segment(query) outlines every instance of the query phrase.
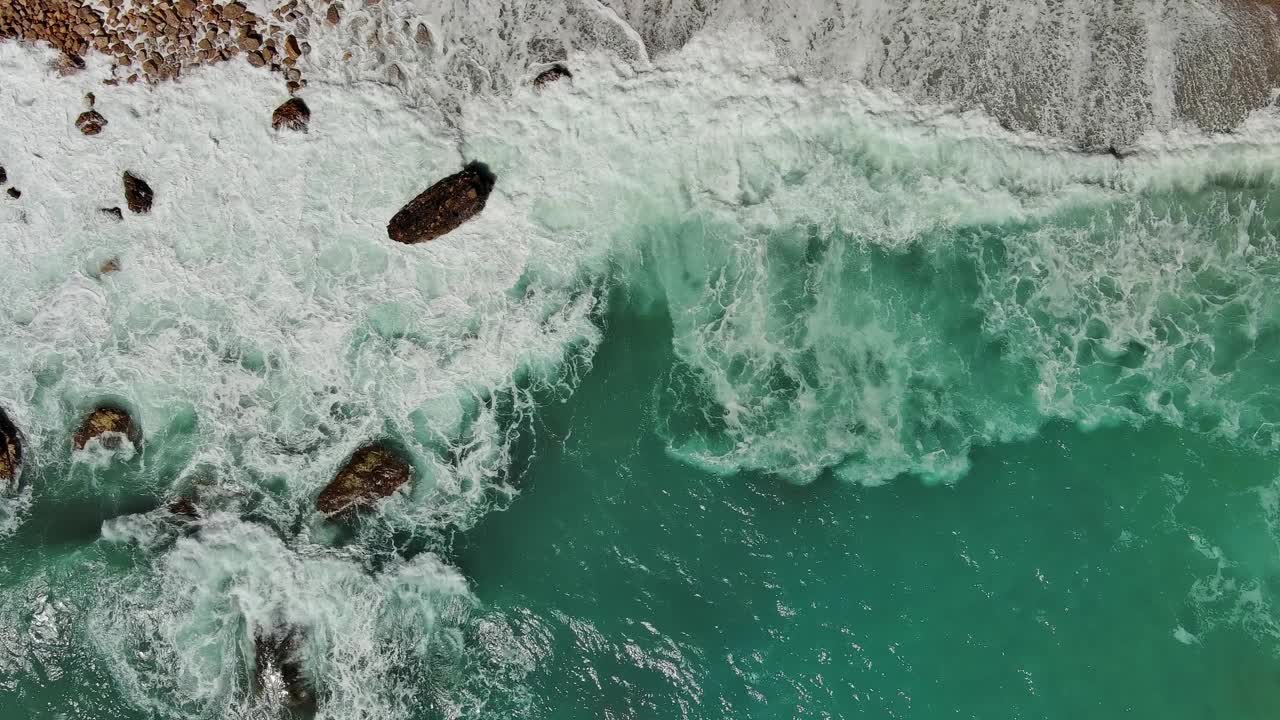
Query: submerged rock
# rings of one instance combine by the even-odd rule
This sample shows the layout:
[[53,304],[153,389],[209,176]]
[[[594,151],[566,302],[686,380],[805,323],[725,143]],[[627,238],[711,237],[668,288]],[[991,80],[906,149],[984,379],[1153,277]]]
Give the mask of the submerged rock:
[[123,185],[128,208],[134,213],[140,214],[149,212],[153,204],[154,192],[146,182],[128,171],[124,171],[123,176]]
[[192,500],[185,496],[182,496],[171,502],[168,506],[168,510],[171,514],[197,520],[200,516],[198,510]]
[[460,172],[442,179],[417,196],[394,215],[387,227],[389,237],[398,242],[410,244],[432,240],[453,230],[483,210],[496,181],[495,177],[483,163],[471,162]]
[[6,412],[0,407],[0,488],[15,486],[20,476],[22,459],[22,439],[19,431],[9,418]]
[[101,438],[100,443],[108,449],[117,449],[125,438],[136,447],[140,445],[141,433],[131,417],[126,411],[115,407],[99,407],[89,414],[84,420],[73,438],[74,448],[82,450],[93,438]]
[[315,695],[302,671],[301,663],[298,656],[304,637],[303,632],[295,627],[287,626],[268,633],[260,631],[255,635],[255,693],[279,700],[288,707],[299,710],[313,712],[316,707]]
[[333,514],[371,504],[377,500],[388,496],[412,479],[412,467],[393,451],[380,444],[376,443],[358,449],[348,462],[316,499],[316,508],[326,514]]
[[94,135],[99,134],[108,123],[107,119],[95,110],[89,110],[80,114],[75,121],[76,126],[84,135]]
[[306,132],[310,117],[309,108],[301,98],[294,97],[284,102],[273,112],[272,121],[272,127],[276,130],[283,128]]
[[119,207],[110,207],[108,208],[99,208],[99,212],[112,217],[116,220],[123,220],[123,213]]
[[537,75],[532,83],[537,88],[541,88],[550,83],[555,82],[561,79],[572,79],[572,74],[567,68],[561,65],[557,64],[545,70]]

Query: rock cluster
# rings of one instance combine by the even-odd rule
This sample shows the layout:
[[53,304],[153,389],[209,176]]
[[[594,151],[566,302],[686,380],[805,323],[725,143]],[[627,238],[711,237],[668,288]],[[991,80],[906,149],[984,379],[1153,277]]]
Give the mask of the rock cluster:
[[109,449],[118,448],[124,439],[128,439],[135,447],[141,443],[141,433],[131,417],[125,410],[114,407],[98,407],[87,416],[73,437],[74,448],[82,450],[92,439],[99,438],[103,446]]
[[131,212],[138,214],[149,212],[153,203],[154,193],[149,185],[145,181],[126,170],[123,174],[123,184],[127,205]]
[[383,444],[374,443],[360,448],[317,498],[316,509],[330,515],[372,504],[379,499],[386,497],[411,480],[413,472],[409,464]]
[[0,490],[14,486],[20,475],[22,459],[22,441],[20,433],[5,411],[0,407]]
[[483,163],[471,162],[460,172],[442,179],[414,198],[392,217],[387,227],[389,237],[398,242],[410,244],[432,240],[451,231],[483,210],[496,181],[495,177]]
[[[93,4],[67,0],[6,0],[0,4],[0,37],[13,37],[33,42],[44,41],[63,51],[67,70],[84,65],[80,57],[92,49],[114,58],[112,84],[142,80],[153,82],[177,78],[185,68],[230,60],[241,55],[254,66],[266,66],[285,75],[292,91],[306,85],[297,66],[300,58],[311,50],[295,33],[304,33],[307,26],[298,0],[288,0],[276,8],[269,17],[259,17],[240,2],[221,3],[216,0],[108,0]],[[285,30],[284,23],[293,26],[293,33]]]
[[278,130],[285,128],[297,131],[306,131],[310,118],[310,110],[306,103],[300,98],[295,97],[288,100],[275,109],[272,116],[272,128]]

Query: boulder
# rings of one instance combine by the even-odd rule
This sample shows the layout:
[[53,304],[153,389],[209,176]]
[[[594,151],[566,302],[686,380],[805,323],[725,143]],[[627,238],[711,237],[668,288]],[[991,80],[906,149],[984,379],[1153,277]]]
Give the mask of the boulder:
[[316,509],[329,515],[373,504],[377,500],[388,496],[412,479],[413,472],[411,466],[394,452],[381,444],[375,443],[358,449],[348,462],[316,499]]
[[7,173],[4,167],[0,165],[0,184],[3,184],[7,182]]
[[297,131],[306,131],[310,117],[309,108],[301,98],[294,97],[289,99],[276,108],[272,116],[272,128],[278,130],[285,128]]
[[543,71],[536,76],[533,82],[534,87],[539,89],[549,84],[557,81],[561,79],[572,79],[572,74],[566,67],[557,64]]
[[91,412],[84,420],[73,438],[74,447],[79,450],[84,449],[89,442],[95,438],[99,438],[102,445],[110,450],[120,447],[122,440],[127,439],[137,448],[141,442],[141,433],[131,417],[125,410],[115,407],[99,407]]
[[95,110],[89,110],[80,114],[75,121],[76,126],[84,135],[98,135],[108,123],[105,117]]
[[269,631],[259,630],[255,635],[255,692],[261,696],[268,696],[293,709],[314,712],[316,705],[315,694],[305,676],[298,656],[304,639],[304,633],[296,627],[285,626]]
[[154,192],[146,182],[126,170],[123,174],[123,184],[127,205],[131,212],[139,214],[148,213],[152,207],[154,196]]
[[3,409],[0,407],[0,489],[8,487],[15,487],[20,476],[23,450],[21,434]]
[[7,193],[11,198],[15,199],[19,199],[22,195],[21,191],[14,187],[9,187]]
[[453,230],[483,210],[496,181],[495,177],[483,163],[471,162],[460,172],[442,179],[414,198],[392,217],[387,227],[389,237],[398,242],[410,244],[432,240]]
[[119,207],[111,207],[107,208],[99,208],[99,212],[100,212],[118,221],[123,220],[123,213]]

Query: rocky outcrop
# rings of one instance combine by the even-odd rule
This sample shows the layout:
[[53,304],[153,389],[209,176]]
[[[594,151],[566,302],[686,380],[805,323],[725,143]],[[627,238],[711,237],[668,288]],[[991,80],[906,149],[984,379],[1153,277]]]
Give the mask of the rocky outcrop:
[[81,451],[91,440],[98,438],[101,444],[108,449],[117,449],[125,439],[137,447],[141,444],[141,434],[137,425],[126,410],[115,407],[99,407],[91,412],[84,420],[73,438],[74,447]]
[[9,196],[14,199],[18,199],[22,196],[22,192],[15,187],[9,187],[6,192]]
[[432,240],[453,230],[483,210],[496,181],[495,177],[483,163],[471,162],[460,172],[442,179],[417,196],[394,215],[387,227],[389,237],[398,242],[410,244]]
[[22,440],[20,433],[3,408],[0,408],[0,489],[6,489],[16,486],[20,477],[23,453]]
[[295,97],[287,100],[274,110],[272,117],[272,126],[274,130],[286,129],[306,132],[311,114],[309,108],[303,100]]
[[317,704],[315,694],[303,672],[299,654],[304,638],[304,633],[296,627],[287,626],[270,631],[259,631],[255,636],[255,692],[261,696],[269,696],[289,708],[307,713],[314,712]]
[[80,114],[75,121],[76,126],[84,135],[98,135],[108,123],[105,117],[96,111],[91,109]]
[[7,173],[4,167],[0,165],[0,184],[3,184],[7,182]]
[[146,182],[128,171],[124,171],[123,176],[124,191],[128,207],[131,212],[139,214],[148,213],[151,209],[154,197],[154,192]]
[[380,499],[388,496],[412,479],[413,471],[409,464],[393,451],[381,444],[375,443],[358,449],[348,462],[317,498],[316,507],[319,511],[330,515],[370,505]]
[[572,79],[572,75],[566,67],[557,64],[543,71],[537,75],[533,81],[534,87],[540,89],[549,84],[562,79]]

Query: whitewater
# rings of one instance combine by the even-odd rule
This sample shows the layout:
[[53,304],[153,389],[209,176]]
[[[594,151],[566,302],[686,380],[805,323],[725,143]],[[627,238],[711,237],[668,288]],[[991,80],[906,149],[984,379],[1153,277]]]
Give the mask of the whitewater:
[[[315,37],[317,72],[304,94],[313,115],[307,133],[275,133],[268,120],[282,93],[265,71],[234,63],[200,70],[171,85],[100,87],[108,68],[92,56],[82,74],[58,76],[49,50],[0,41],[0,161],[22,198],[0,204],[0,404],[23,433],[27,454],[22,479],[0,496],[0,717],[267,718],[287,713],[282,696],[252,692],[255,632],[285,626],[305,629],[299,660],[324,718],[625,717],[1077,716],[1270,717],[1280,705],[1280,472],[1279,208],[1280,124],[1266,100],[1233,109],[1233,132],[1216,134],[1170,109],[1182,91],[1160,86],[1140,112],[1122,103],[1023,124],[969,86],[870,81],[887,67],[797,48],[766,12],[732,11],[697,29],[640,24],[625,2],[606,12],[585,3],[603,24],[566,56],[574,77],[540,89],[493,75],[484,42],[443,60],[478,85],[461,89],[411,67],[404,45],[354,53],[332,37]],[[498,179],[484,212],[443,238],[417,246],[389,242],[385,223],[410,197],[473,159],[486,163]],[[395,446],[415,467],[413,484],[350,523],[314,513],[313,500],[355,450],[375,438]],[[72,450],[68,439],[86,412],[105,402],[126,406],[144,432],[139,448]],[[157,192],[152,213],[112,220],[122,170],[140,173]],[[72,123],[90,90],[110,124],[100,137],[81,136]],[[201,519],[176,520],[165,506],[180,495],[195,499]]]

